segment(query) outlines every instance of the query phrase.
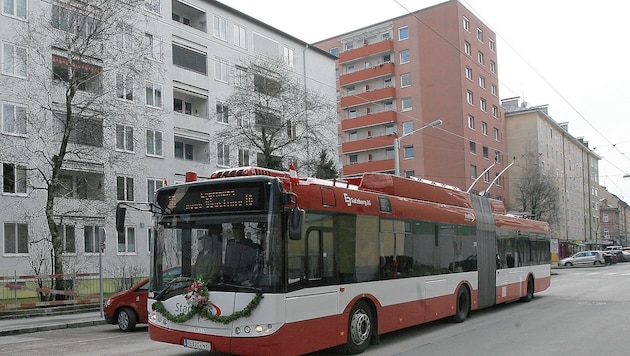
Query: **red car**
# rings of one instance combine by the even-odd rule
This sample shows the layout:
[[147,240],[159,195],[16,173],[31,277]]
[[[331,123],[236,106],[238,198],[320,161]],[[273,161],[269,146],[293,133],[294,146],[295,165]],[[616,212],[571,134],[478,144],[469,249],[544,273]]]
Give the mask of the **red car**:
[[[137,323],[146,324],[148,320],[147,301],[148,297],[149,279],[147,278],[133,286],[127,290],[119,292],[111,296],[106,302],[103,310],[105,321],[110,324],[117,325],[123,331],[133,331]],[[164,280],[168,281],[180,275],[181,269],[177,267],[168,270],[164,272]]]

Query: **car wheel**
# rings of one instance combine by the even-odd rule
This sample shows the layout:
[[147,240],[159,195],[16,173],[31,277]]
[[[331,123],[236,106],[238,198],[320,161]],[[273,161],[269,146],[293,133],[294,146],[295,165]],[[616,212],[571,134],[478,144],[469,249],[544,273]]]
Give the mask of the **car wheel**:
[[127,332],[135,330],[135,327],[137,323],[137,318],[135,313],[132,309],[128,308],[123,308],[118,314],[117,320],[118,322],[118,327],[123,331]]
[[571,262],[567,262],[563,265],[566,267],[571,267],[573,264]]
[[360,301],[355,304],[350,313],[350,318],[348,328],[348,338],[346,346],[346,352],[349,354],[356,354],[361,353],[368,348],[372,335],[373,321],[371,311],[368,304],[364,301]]
[[459,323],[463,322],[468,316],[470,311],[470,295],[468,289],[462,285],[458,291],[457,295],[456,306],[456,312],[453,317],[453,321]]

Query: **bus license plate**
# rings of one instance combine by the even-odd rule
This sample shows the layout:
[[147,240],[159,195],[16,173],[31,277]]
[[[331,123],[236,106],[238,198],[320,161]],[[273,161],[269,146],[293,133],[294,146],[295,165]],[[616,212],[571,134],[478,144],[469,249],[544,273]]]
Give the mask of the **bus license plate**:
[[211,351],[211,343],[207,342],[199,341],[198,340],[184,339],[183,346],[190,348],[208,351]]

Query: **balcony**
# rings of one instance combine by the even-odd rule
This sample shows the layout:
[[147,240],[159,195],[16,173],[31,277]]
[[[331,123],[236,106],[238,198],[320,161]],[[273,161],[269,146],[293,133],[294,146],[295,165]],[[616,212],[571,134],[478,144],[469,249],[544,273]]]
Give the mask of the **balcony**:
[[342,143],[342,150],[343,154],[347,154],[352,152],[356,152],[379,149],[382,148],[392,147],[394,142],[395,135],[383,135],[381,136],[376,136],[370,137],[366,139],[362,139],[349,142]]
[[369,80],[382,77],[389,77],[394,75],[394,62],[389,62],[387,63],[383,63],[360,70],[340,75],[339,79],[339,83],[342,87],[350,84]]
[[396,122],[397,115],[396,111],[390,110],[388,111],[384,111],[377,113],[369,114],[350,119],[346,119],[342,120],[341,125],[341,130],[344,131],[361,128],[381,125]]
[[350,176],[360,174],[366,172],[392,172],[394,169],[394,159],[382,159],[384,160],[369,161],[353,164],[348,165],[344,165],[342,169],[343,176]]
[[394,98],[395,92],[395,87],[386,87],[384,88],[371,90],[346,96],[341,98],[340,103],[341,108],[346,108],[366,104],[372,102],[376,102],[381,101],[387,99]]
[[342,52],[339,56],[339,63],[342,64],[356,60],[364,57],[373,56],[384,53],[389,53],[394,51],[394,43],[391,39],[373,43],[354,49]]

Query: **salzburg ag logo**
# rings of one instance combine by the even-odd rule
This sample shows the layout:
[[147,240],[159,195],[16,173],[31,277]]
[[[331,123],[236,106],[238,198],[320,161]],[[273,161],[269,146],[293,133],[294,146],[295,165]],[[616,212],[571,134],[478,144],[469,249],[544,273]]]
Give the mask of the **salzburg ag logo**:
[[365,200],[363,199],[350,197],[347,193],[344,193],[344,200],[347,205],[348,206],[352,206],[352,204],[359,205],[367,206],[371,206],[372,204],[371,200]]

